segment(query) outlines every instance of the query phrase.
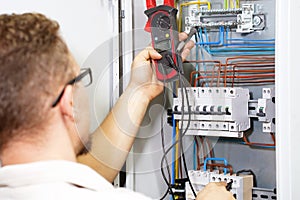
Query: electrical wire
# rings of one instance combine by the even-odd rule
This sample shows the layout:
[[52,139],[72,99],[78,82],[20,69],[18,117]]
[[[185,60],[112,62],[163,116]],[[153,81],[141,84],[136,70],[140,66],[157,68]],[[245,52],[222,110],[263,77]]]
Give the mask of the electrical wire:
[[233,174],[233,170],[232,166],[228,164],[229,165],[225,165],[221,163],[212,163],[210,164],[206,164],[206,166],[212,169],[215,167],[223,168],[227,168],[229,170],[229,174],[232,175]]
[[[174,195],[171,184],[171,178],[170,169],[168,163],[167,157],[163,157],[161,161],[161,170],[162,176],[164,180],[168,186],[168,189],[170,193],[172,196],[173,200],[175,200],[175,196]],[[162,149],[164,156],[166,153],[165,147],[164,134],[163,123],[163,119],[164,109],[163,112],[161,116],[161,129],[160,134],[161,132],[161,139]],[[164,86],[163,90],[163,107],[165,107],[166,103],[166,90]],[[164,171],[164,167],[163,162],[167,163],[166,164],[166,167],[168,175],[169,180],[165,175]],[[166,84],[165,79],[164,81],[164,85]],[[165,198],[165,194],[164,197],[162,198]]]
[[265,39],[257,40],[253,39],[237,38],[229,38],[228,34],[230,30],[230,28],[228,27],[226,27],[226,31],[225,35],[226,37],[226,41],[236,41],[251,42],[255,42],[259,43],[268,42],[273,42],[271,43],[266,43],[268,44],[272,44],[273,47],[275,45],[274,41],[275,43],[275,39],[274,38],[270,39]]
[[199,144],[197,138],[197,136],[194,136],[194,145],[195,143],[194,148],[194,153],[193,151],[194,155],[194,169],[197,170],[198,170],[198,167],[200,164],[199,148]]
[[[172,114],[172,142],[173,144],[176,140],[176,122],[174,118],[174,114]],[[172,170],[171,174],[172,174],[171,180],[171,184],[175,184],[175,163],[176,162],[172,162]],[[176,158],[176,153],[175,148],[172,153],[172,161],[174,161]]]
[[[205,137],[205,140],[209,151],[210,157],[215,157],[214,154],[213,148],[211,142],[208,138],[209,137]],[[211,160],[212,164],[214,160]]]
[[207,156],[208,155],[206,150],[207,150],[205,147],[204,143],[204,139],[203,136],[200,136],[199,138],[201,142],[203,157],[203,163],[204,165],[204,160],[206,160]]
[[198,30],[198,37],[200,38],[200,42],[197,42],[196,45],[218,45],[222,46],[224,43],[224,28],[225,27],[221,26],[219,28],[219,40],[217,41],[210,42],[208,37],[207,30],[206,28],[202,29],[204,30],[205,37],[206,39],[205,43],[204,41],[201,35],[202,35],[202,30],[201,26]]
[[179,84],[181,89],[182,97],[182,104],[184,107],[184,94],[185,92],[186,101],[188,112],[188,122],[184,131],[183,133],[183,122],[184,116],[182,113],[181,122],[181,128],[179,132],[180,132],[179,137],[179,142],[181,145],[181,149],[182,149],[181,153],[184,167],[185,171],[188,181],[189,184],[194,196],[196,197],[197,195],[190,180],[188,173],[186,161],[185,156],[183,149],[183,143],[182,138],[186,133],[189,128],[191,119],[191,109],[189,103],[188,93],[183,81],[180,72],[179,75]]
[[[216,86],[220,87],[220,79],[223,79],[224,85],[226,88],[227,82],[231,83],[232,88],[236,84],[256,84],[260,85],[264,83],[266,84],[270,83],[275,82],[275,78],[274,74],[275,70],[275,61],[273,56],[269,57],[263,56],[264,57],[256,56],[236,56],[234,57],[230,57],[226,59],[226,63],[223,63],[219,60],[196,60],[186,61],[189,63],[196,63],[211,62],[211,64],[214,64],[210,70],[200,70],[192,71],[190,75],[190,84],[196,87],[198,82],[201,80],[206,82],[210,82],[210,86],[213,86],[215,81]],[[230,81],[226,80],[230,78]],[[194,76],[197,75],[197,77]]]
[[236,0],[236,8],[240,8],[240,1],[238,0]]
[[[180,158],[179,151],[180,153],[179,148],[179,144],[175,145],[175,156],[176,154],[175,159],[175,179],[178,179],[179,171],[179,160]],[[176,135],[175,140],[177,141],[179,138],[178,123],[177,121],[175,124]]]
[[[213,157],[215,158],[209,158],[205,159],[204,163],[203,167],[204,166],[203,170],[206,171],[207,171],[207,163],[209,160],[222,161],[223,161],[225,166],[228,166],[228,163],[226,159],[224,158],[219,158]],[[227,167],[224,167],[224,175],[228,174],[227,173]]]
[[[196,60],[199,60],[199,45],[196,45]],[[199,69],[199,65],[197,62],[195,67],[196,71],[200,70]],[[195,40],[196,44],[198,42],[198,38],[196,33],[195,35]],[[195,82],[195,86],[196,85],[195,87],[197,86]],[[197,74],[195,77],[197,78]],[[190,84],[191,86],[191,81]]]
[[159,199],[162,200],[169,194],[169,190],[167,189],[163,196]]
[[271,147],[275,147],[276,145],[276,143],[275,138],[273,133],[270,133],[271,137],[272,137],[273,143],[265,143],[249,142],[249,141],[245,135],[243,136],[243,140],[246,145],[253,146],[258,146]]
[[[225,33],[224,28],[225,27],[221,26],[219,28],[219,39],[218,41],[210,42],[208,36],[208,35],[206,27],[202,29],[202,27],[198,28],[198,37],[199,37],[201,41],[200,42],[196,42],[196,45],[200,45],[205,46],[205,49],[209,54],[214,55],[269,55],[274,55],[275,50],[274,45],[275,47],[274,39],[261,40],[241,39],[237,38],[231,39],[228,36],[228,30],[229,30],[228,26]],[[201,40],[203,30],[206,40],[206,41]],[[232,48],[219,48],[221,47],[230,47]],[[224,36],[226,32],[225,40],[224,41]],[[213,46],[218,46],[214,48],[210,47]],[[274,48],[266,48],[270,46]],[[237,44],[236,41],[241,41]],[[240,46],[238,47],[231,47],[232,46]],[[232,41],[229,44],[228,41]],[[231,43],[234,42],[236,43]]]

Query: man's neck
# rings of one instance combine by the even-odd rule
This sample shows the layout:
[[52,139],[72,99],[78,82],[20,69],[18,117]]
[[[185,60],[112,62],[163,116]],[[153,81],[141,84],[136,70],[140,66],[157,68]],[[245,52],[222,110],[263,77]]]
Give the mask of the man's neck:
[[47,141],[41,143],[25,141],[13,141],[7,145],[7,146],[0,154],[0,158],[2,166],[8,165],[28,163],[33,162],[49,160],[63,160],[76,161],[76,156],[74,150],[70,142],[66,137],[65,140],[62,136],[60,137],[56,137],[52,139],[47,137]]

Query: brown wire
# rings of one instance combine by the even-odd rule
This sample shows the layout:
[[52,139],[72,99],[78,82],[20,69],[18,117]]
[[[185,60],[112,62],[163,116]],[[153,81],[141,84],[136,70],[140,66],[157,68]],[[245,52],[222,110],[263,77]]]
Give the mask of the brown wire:
[[212,169],[213,171],[214,167],[218,167],[219,169],[220,170],[226,168],[229,170],[230,175],[234,174],[233,173],[233,169],[231,165],[225,165],[222,163],[218,163],[208,164],[207,162],[206,166],[210,168],[211,171]]
[[[190,82],[192,82],[193,75],[197,73],[197,74],[201,73],[210,74],[209,76],[200,76],[194,79],[194,86],[197,86],[197,82],[203,78],[210,79],[210,86],[213,86],[215,79],[218,87],[220,84],[220,80],[222,77],[224,86],[225,88],[227,85],[227,79],[231,79],[231,86],[233,87],[237,79],[261,78],[261,76],[270,76],[274,78],[274,75],[267,75],[267,73],[274,73],[275,71],[274,69],[275,65],[274,61],[274,57],[268,57],[246,56],[238,56],[234,57],[226,58],[226,64],[222,64],[221,61],[216,60],[198,61],[193,60],[188,62],[195,63],[216,63],[213,70],[199,71],[195,71],[191,73],[191,78]],[[249,77],[240,75],[238,76],[234,75],[237,73],[245,73],[243,74],[250,73],[254,73],[254,75]],[[258,68],[256,69],[247,69],[249,70],[241,69],[236,68]],[[247,59],[247,61],[240,61],[240,59]],[[269,79],[266,83],[270,82],[274,82],[276,80],[269,81]],[[259,79],[258,83],[262,83],[263,81]],[[256,83],[253,81],[249,81],[249,83]],[[216,77],[215,75],[216,71],[218,73]],[[234,74],[232,75],[226,75],[228,74]],[[217,68],[219,70],[214,70]]]
[[250,142],[249,141],[245,135],[243,137],[243,141],[244,141],[246,145],[253,146],[266,146],[275,147],[276,145],[275,137],[273,133],[270,133],[270,134],[272,138],[273,142],[272,144],[268,143],[264,143]]

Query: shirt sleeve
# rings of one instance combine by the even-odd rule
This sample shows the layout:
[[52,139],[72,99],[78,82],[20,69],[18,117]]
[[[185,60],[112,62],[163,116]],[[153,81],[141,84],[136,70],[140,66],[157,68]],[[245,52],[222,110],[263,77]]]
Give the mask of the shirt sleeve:
[[124,188],[116,188],[115,191],[118,195],[122,196],[122,199],[125,200],[125,199],[132,200],[153,200],[152,198],[148,197],[141,193],[135,192],[131,190]]

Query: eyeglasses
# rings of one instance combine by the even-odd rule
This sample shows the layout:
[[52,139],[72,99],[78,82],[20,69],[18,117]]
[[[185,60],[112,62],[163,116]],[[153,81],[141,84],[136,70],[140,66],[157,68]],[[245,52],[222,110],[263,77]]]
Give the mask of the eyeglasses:
[[78,76],[71,80],[66,84],[61,92],[54,102],[53,101],[52,108],[56,106],[60,101],[64,93],[65,89],[67,85],[72,85],[80,81],[84,87],[91,85],[92,81],[92,73],[90,68],[83,68],[82,67],[81,72]]

